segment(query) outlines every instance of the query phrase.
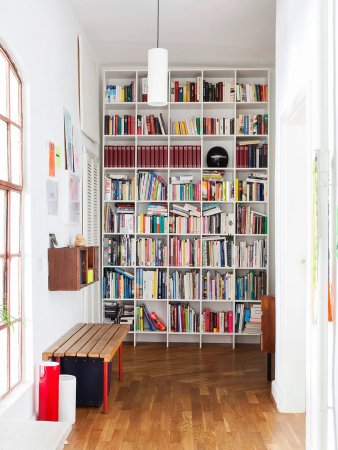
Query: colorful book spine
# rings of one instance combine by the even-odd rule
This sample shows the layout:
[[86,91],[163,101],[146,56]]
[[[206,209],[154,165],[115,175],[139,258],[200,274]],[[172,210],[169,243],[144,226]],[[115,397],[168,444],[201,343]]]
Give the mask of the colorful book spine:
[[237,135],[268,135],[268,114],[261,114],[255,115],[253,114],[247,115],[239,114],[236,120],[236,131]]
[[204,300],[232,300],[234,297],[234,289],[235,285],[234,280],[234,274],[231,272],[222,273],[216,272],[213,273],[209,271],[203,273],[202,282],[202,291]]
[[171,125],[170,132],[171,130],[171,135],[200,135],[201,133],[201,121],[199,117],[191,117],[193,118],[182,120],[173,120],[171,121]]
[[175,215],[171,215],[169,221],[169,232],[177,234],[200,234],[200,225],[201,221],[200,217],[195,217],[191,216],[187,217],[183,217]]
[[135,82],[131,81],[128,85],[121,86],[117,84],[112,80],[108,80],[105,91],[105,103],[118,103],[135,102]]
[[132,273],[115,268],[113,269],[104,269],[103,284],[103,298],[112,299],[130,299],[134,297],[134,276]]
[[253,144],[247,143],[244,141],[236,145],[236,168],[268,168],[268,144],[265,143],[261,144]]
[[138,200],[146,200],[144,201],[153,200],[167,200],[167,184],[162,177],[158,175],[154,172],[139,172],[137,181],[138,191]]
[[237,216],[236,221],[238,234],[268,234],[268,220],[267,216],[257,212],[253,211],[250,206],[241,205],[237,205]]
[[167,266],[167,255],[168,255],[166,242],[162,239],[154,238],[139,238],[137,241],[137,265],[142,266]]
[[133,266],[135,263],[135,251],[134,249],[135,239],[127,236],[104,236],[103,239],[103,259],[104,265],[119,266]]
[[134,204],[128,204],[126,203],[122,205],[117,204],[113,206],[106,204],[104,206],[104,233],[112,233],[133,234],[135,229],[135,219],[134,215],[135,213],[135,209]]
[[227,136],[234,135],[235,125],[235,118],[229,118],[223,117],[219,118],[205,117],[203,119],[203,135],[223,135]]
[[260,300],[262,296],[266,294],[267,279],[265,271],[261,271],[256,273],[253,271],[251,271],[246,274],[242,276],[236,275],[236,290],[235,292],[236,296],[236,300]]
[[170,303],[170,328],[171,332],[178,332],[182,333],[187,332],[191,333],[195,332],[199,332],[200,328],[200,317],[199,313],[192,308],[189,304],[174,303]]
[[195,184],[191,183],[181,184],[169,184],[170,199],[173,201],[200,201],[201,197],[201,181]]
[[200,266],[201,261],[200,238],[188,239],[183,239],[179,237],[173,236],[169,238],[169,262],[170,266],[181,267],[193,267]]
[[235,82],[226,80],[220,81],[215,83],[204,80],[203,83],[203,102],[235,102]]
[[268,102],[268,84],[243,83],[236,83],[236,102]]
[[200,299],[200,272],[197,270],[188,271],[184,273],[177,270],[171,273],[169,281],[169,295],[170,299],[179,300],[196,300]]
[[233,315],[232,311],[216,311],[218,312],[213,311],[208,308],[205,308],[202,313],[201,318],[201,332],[206,333],[231,333],[233,328]]
[[[121,201],[135,200],[135,178],[129,179],[122,178],[121,180],[117,178],[113,179],[109,175],[105,175],[105,190],[104,197],[105,201],[118,201],[123,200]],[[116,175],[116,177],[120,175]]]
[[204,239],[202,243],[203,267],[232,267],[233,261],[233,238],[221,238],[216,237],[211,239]]
[[167,275],[166,270],[157,269],[155,270],[151,270],[138,268],[136,271],[136,299],[154,300],[159,299],[159,300],[167,298]]
[[262,268],[267,267],[267,254],[268,250],[267,245],[267,239],[259,239],[252,242],[238,242],[235,247],[235,263],[236,267],[245,268]]
[[135,117],[131,115],[123,115],[125,116],[113,115],[111,116],[107,114],[104,118],[104,132],[106,136],[113,135],[117,136],[124,135],[135,135]]
[[104,148],[104,168],[127,167],[131,167],[131,168],[135,167],[135,146],[117,146],[105,145]]

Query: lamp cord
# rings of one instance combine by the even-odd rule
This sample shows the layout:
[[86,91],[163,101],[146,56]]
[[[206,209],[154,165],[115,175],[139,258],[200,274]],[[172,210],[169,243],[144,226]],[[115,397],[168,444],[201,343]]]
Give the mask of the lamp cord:
[[157,48],[159,48],[159,0],[157,0]]

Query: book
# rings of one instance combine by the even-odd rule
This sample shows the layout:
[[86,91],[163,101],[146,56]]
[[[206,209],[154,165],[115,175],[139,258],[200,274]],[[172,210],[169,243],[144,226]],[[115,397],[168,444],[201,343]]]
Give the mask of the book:
[[147,204],[147,212],[139,214],[137,218],[137,232],[143,234],[155,233],[158,234],[163,234],[167,233],[168,222],[167,215],[167,204]]
[[236,120],[236,131],[237,135],[268,135],[268,114],[260,115],[262,114],[253,115],[255,114],[242,115],[244,114],[239,114]]
[[169,157],[170,163],[170,167],[200,167],[201,163],[201,146],[193,146],[190,145],[186,146],[170,146],[170,159]]
[[117,167],[135,167],[135,146],[116,146],[104,145],[104,168]]
[[235,102],[235,84],[233,81],[229,81],[225,80],[214,83],[203,80],[203,102]]
[[167,131],[163,115],[157,116],[151,114],[149,115],[137,115],[136,125],[136,129],[137,135],[166,135]]
[[104,132],[106,136],[113,135],[135,135],[135,117],[131,115],[122,115],[124,116],[116,115],[111,115],[106,114],[104,120]]
[[129,200],[135,200],[135,177],[128,179],[128,175],[124,174],[110,174],[105,174],[105,190],[104,197],[105,201],[109,201],[122,200],[124,201]]
[[177,204],[173,204],[169,221],[169,233],[186,234],[200,234],[200,210],[196,206],[187,204],[181,205]]
[[235,289],[236,300],[260,300],[262,296],[266,294],[267,278],[265,271],[253,272],[255,271],[250,271],[242,276],[237,274],[236,279],[236,291]]
[[116,268],[112,269],[104,269],[102,282],[103,284],[102,288],[103,290],[103,298],[112,299],[130,299],[134,297],[134,275],[130,272],[126,271]]
[[165,180],[159,175],[154,172],[144,171],[139,171],[137,177],[138,196],[138,200],[167,200],[167,184]]
[[198,300],[200,297],[200,270],[190,270],[184,273],[176,270],[170,274],[169,283],[169,298],[177,300]]
[[135,229],[134,225],[135,203],[117,203],[114,205],[104,204],[104,233],[114,233],[129,234],[133,234]]
[[196,77],[196,79],[192,81],[190,80],[181,82],[180,80],[176,80],[172,79],[170,85],[170,102],[199,102],[201,99],[201,91],[202,77]]
[[251,173],[244,179],[240,179],[236,178],[235,183],[235,197],[236,201],[265,201],[267,196],[267,173],[259,173],[255,174]]
[[160,269],[149,269],[136,268],[136,298],[139,299],[151,300],[162,299],[167,299],[167,277],[166,270]]
[[170,302],[170,328],[171,332],[191,332],[199,332],[200,328],[199,317],[199,313],[188,304],[176,303]]
[[133,237],[127,236],[103,236],[103,261],[104,265],[119,266],[133,266],[135,263],[135,252],[134,248],[135,240]]
[[268,84],[244,83],[236,83],[236,102],[268,102]]
[[234,274],[230,272],[221,273],[216,271],[209,271],[204,272],[202,278],[202,294],[204,300],[232,300],[234,297]]
[[201,332],[208,333],[231,333],[233,329],[233,315],[232,311],[213,311],[208,308],[204,308],[201,317]]
[[257,304],[251,304],[247,305],[241,304],[236,304],[236,319],[235,332],[242,334],[261,334],[261,305]]
[[260,268],[267,267],[267,252],[268,254],[267,239],[258,239],[251,242],[245,242],[247,241],[238,242],[235,247],[235,263],[236,267],[247,268]]
[[232,267],[233,263],[233,237],[222,237],[216,236],[214,237],[204,237],[202,241],[202,259],[204,267]]
[[148,92],[148,79],[147,77],[143,77],[142,79],[141,77],[140,84],[141,91],[140,94],[140,101],[143,102],[147,102]]
[[138,167],[168,167],[168,146],[137,146],[137,163]]
[[225,179],[225,171],[209,170],[204,170],[202,174],[202,184],[201,182],[202,200],[205,201],[234,201],[234,184],[232,180]]
[[168,253],[167,248],[166,241],[162,239],[156,238],[138,238],[136,244],[137,261],[137,265],[142,266],[167,266],[167,257]]
[[235,118],[218,117],[220,118],[204,117],[203,120],[203,135],[225,135],[227,136],[234,135],[235,125]]
[[[202,234],[211,234],[234,235],[235,233],[235,217],[234,213],[218,212],[214,214],[205,215],[203,210],[202,227]],[[210,211],[217,210],[217,212],[219,208],[211,208]]]
[[245,141],[247,140],[237,142],[236,149],[236,167],[241,168],[268,168],[268,144],[264,143],[260,144],[260,141]]
[[243,205],[237,205],[237,216],[236,220],[237,226],[237,234],[268,234],[268,216],[252,210],[251,206]]
[[170,178],[169,189],[170,199],[174,201],[200,201],[201,186],[201,182],[193,183],[193,176],[173,176]]
[[152,331],[156,331],[156,329],[149,315],[148,309],[147,308],[145,304],[140,305],[142,306],[143,313],[145,320],[148,325],[149,329]]
[[200,118],[198,117],[191,117],[193,118],[182,120],[173,120],[171,121],[170,132],[171,135],[199,135],[201,134],[200,123]]
[[200,239],[198,238],[193,238],[187,239],[176,236],[169,236],[169,265],[179,267],[195,267],[200,265],[201,260]]
[[105,91],[105,103],[113,103],[135,102],[135,82],[131,80],[130,84],[125,85],[121,86],[117,84],[112,80],[107,80]]

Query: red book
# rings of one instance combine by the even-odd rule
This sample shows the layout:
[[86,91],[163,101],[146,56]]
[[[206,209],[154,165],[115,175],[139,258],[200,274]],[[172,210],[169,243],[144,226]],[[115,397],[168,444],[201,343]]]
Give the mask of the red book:
[[162,167],[163,162],[162,157],[162,150],[161,152],[162,147],[156,146],[155,145],[154,156],[154,166],[157,167]]
[[150,146],[150,167],[154,167],[155,165],[155,148],[154,146]]
[[182,146],[179,147],[178,158],[178,167],[183,167],[183,153],[184,147]]
[[146,146],[146,152],[145,167],[150,167],[151,161],[151,153],[150,146]]
[[175,102],[178,102],[179,100],[179,93],[178,95],[179,87],[179,82],[177,81],[176,80],[174,86],[175,98]]
[[196,160],[197,167],[201,167],[201,146],[197,146],[197,162]]
[[197,167],[197,146],[193,146],[192,149],[192,167]]
[[108,163],[108,167],[116,167],[116,165],[117,151],[116,146],[109,146],[109,152]]
[[131,146],[130,149],[130,167],[135,167],[135,146]]
[[121,167],[122,160],[121,147],[122,146],[118,146],[117,149],[117,167]]
[[193,147],[192,146],[188,146],[187,149],[187,167],[194,167],[193,164],[193,154],[192,156],[193,151]]
[[145,167],[146,165],[146,150],[145,146],[141,146],[141,167]]
[[109,148],[108,146],[104,146],[104,167],[108,167],[108,160]]
[[131,134],[134,135],[135,133],[135,117],[133,116],[131,116]]
[[131,155],[130,146],[126,146],[126,159],[125,161],[126,167],[130,167],[131,165]]
[[184,167],[188,167],[188,163],[187,159],[188,155],[188,150],[187,146],[184,146],[183,149],[183,165]]
[[139,167],[143,167],[141,158],[141,154],[142,148],[141,146],[137,146],[137,166]]
[[150,120],[150,133],[151,135],[155,135],[156,134],[155,129],[155,124],[154,115],[151,115],[149,116]]
[[168,146],[164,146],[163,149],[163,167],[168,167]]
[[126,148],[127,147],[123,146],[121,148],[121,167],[126,167]]
[[119,134],[118,131],[118,125],[119,117],[120,116],[116,115],[114,117],[114,129],[115,133],[113,134],[117,135]]
[[249,167],[249,153],[248,146],[245,146],[244,153],[244,163],[245,167]]
[[148,134],[148,135],[152,134],[151,132],[150,117],[151,116],[146,116],[146,123]]
[[242,167],[240,165],[240,146],[238,145],[236,145],[236,167],[238,168]]
[[174,147],[172,146],[170,146],[170,153],[169,158],[170,156],[169,164],[170,162],[170,167],[174,167]]
[[178,167],[179,166],[178,162],[179,164],[179,146],[175,146],[174,149],[174,167]]

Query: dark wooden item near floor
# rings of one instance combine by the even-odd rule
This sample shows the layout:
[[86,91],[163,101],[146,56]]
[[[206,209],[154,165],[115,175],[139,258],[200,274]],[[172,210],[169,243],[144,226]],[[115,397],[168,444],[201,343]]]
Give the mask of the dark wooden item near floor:
[[[48,262],[49,268],[48,285],[50,291],[77,291],[91,283],[98,281],[98,247],[91,246],[93,247],[76,247],[52,248],[48,249]],[[88,275],[92,270],[92,282]]]
[[261,330],[262,328],[261,341],[261,349],[263,352],[267,352],[267,377],[268,381],[273,381],[271,380],[275,378],[272,375],[272,356],[275,352],[275,297],[266,295],[261,298],[262,315]]

